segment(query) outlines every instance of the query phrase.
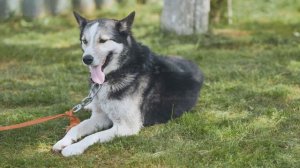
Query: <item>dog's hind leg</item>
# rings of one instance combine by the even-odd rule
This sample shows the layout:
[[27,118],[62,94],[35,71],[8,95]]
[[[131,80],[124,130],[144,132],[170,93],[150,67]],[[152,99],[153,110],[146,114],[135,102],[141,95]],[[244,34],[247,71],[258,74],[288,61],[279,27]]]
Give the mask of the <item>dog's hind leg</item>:
[[101,130],[107,128],[112,125],[112,124],[111,120],[107,117],[105,113],[98,113],[94,112],[91,117],[92,118],[83,121],[79,124],[71,129],[70,130],[64,137],[54,145],[52,149],[57,152],[61,151],[61,150],[67,146],[68,146],[75,142],[82,137],[93,133],[99,130]]
[[113,139],[114,137],[119,136],[126,136],[133,135],[138,133],[138,131],[130,129],[131,128],[121,125],[115,125],[111,128],[97,133],[95,133],[86,137],[80,141],[67,147],[62,150],[62,155],[66,157],[75,155],[79,155],[83,153],[88,147],[94,144],[99,142],[101,143],[109,141]]

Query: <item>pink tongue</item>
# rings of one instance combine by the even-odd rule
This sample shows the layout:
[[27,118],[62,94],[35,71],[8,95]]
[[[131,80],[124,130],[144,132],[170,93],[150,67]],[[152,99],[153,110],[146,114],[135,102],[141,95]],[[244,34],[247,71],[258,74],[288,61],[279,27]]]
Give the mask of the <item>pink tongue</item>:
[[104,82],[105,78],[105,74],[103,73],[101,67],[102,69],[102,66],[98,66],[94,67],[90,66],[90,70],[91,76],[93,81],[98,84],[102,84]]

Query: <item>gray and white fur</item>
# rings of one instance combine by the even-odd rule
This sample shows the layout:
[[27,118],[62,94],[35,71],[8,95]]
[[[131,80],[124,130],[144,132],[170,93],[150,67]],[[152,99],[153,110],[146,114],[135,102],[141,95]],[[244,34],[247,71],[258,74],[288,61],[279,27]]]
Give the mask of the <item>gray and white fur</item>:
[[133,135],[138,133],[143,126],[148,126],[159,123],[164,123],[173,118],[181,116],[184,112],[188,111],[196,104],[203,81],[203,75],[197,65],[189,61],[179,57],[169,57],[159,56],[150,51],[146,46],[136,42],[131,32],[131,28],[135,15],[134,11],[125,18],[121,20],[106,19],[88,20],[74,12],[75,17],[80,27],[80,39],[83,52],[83,61],[88,67],[92,67],[102,65],[102,69],[105,75],[105,80],[100,91],[90,105],[84,107],[92,111],[91,117],[73,128],[59,141],[53,147],[53,151],[61,151],[63,156],[67,156],[80,155],[90,146],[96,143],[101,143],[109,141],[116,137]]

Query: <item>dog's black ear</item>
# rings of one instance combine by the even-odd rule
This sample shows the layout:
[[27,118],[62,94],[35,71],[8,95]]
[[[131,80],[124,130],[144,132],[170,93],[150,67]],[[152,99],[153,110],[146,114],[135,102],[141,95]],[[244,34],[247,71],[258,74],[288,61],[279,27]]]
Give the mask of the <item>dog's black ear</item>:
[[74,17],[75,17],[77,22],[82,29],[86,24],[87,22],[87,19],[86,19],[77,13],[78,12],[73,11]]
[[117,28],[119,31],[120,32],[125,32],[130,33],[131,31],[131,27],[133,23],[135,15],[135,11],[131,12],[128,16],[117,22]]

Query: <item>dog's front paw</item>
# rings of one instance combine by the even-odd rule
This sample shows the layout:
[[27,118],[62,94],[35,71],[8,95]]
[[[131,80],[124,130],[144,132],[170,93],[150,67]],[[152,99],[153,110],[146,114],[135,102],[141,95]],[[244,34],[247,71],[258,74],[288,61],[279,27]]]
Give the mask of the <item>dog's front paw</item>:
[[68,146],[63,149],[62,152],[61,152],[63,156],[68,157],[82,154],[84,152],[84,148],[83,148],[79,145],[78,144],[74,144],[69,146]]
[[72,144],[72,140],[68,138],[64,138],[62,139],[55,144],[52,148],[53,151],[55,152],[59,152],[61,151],[66,147]]

